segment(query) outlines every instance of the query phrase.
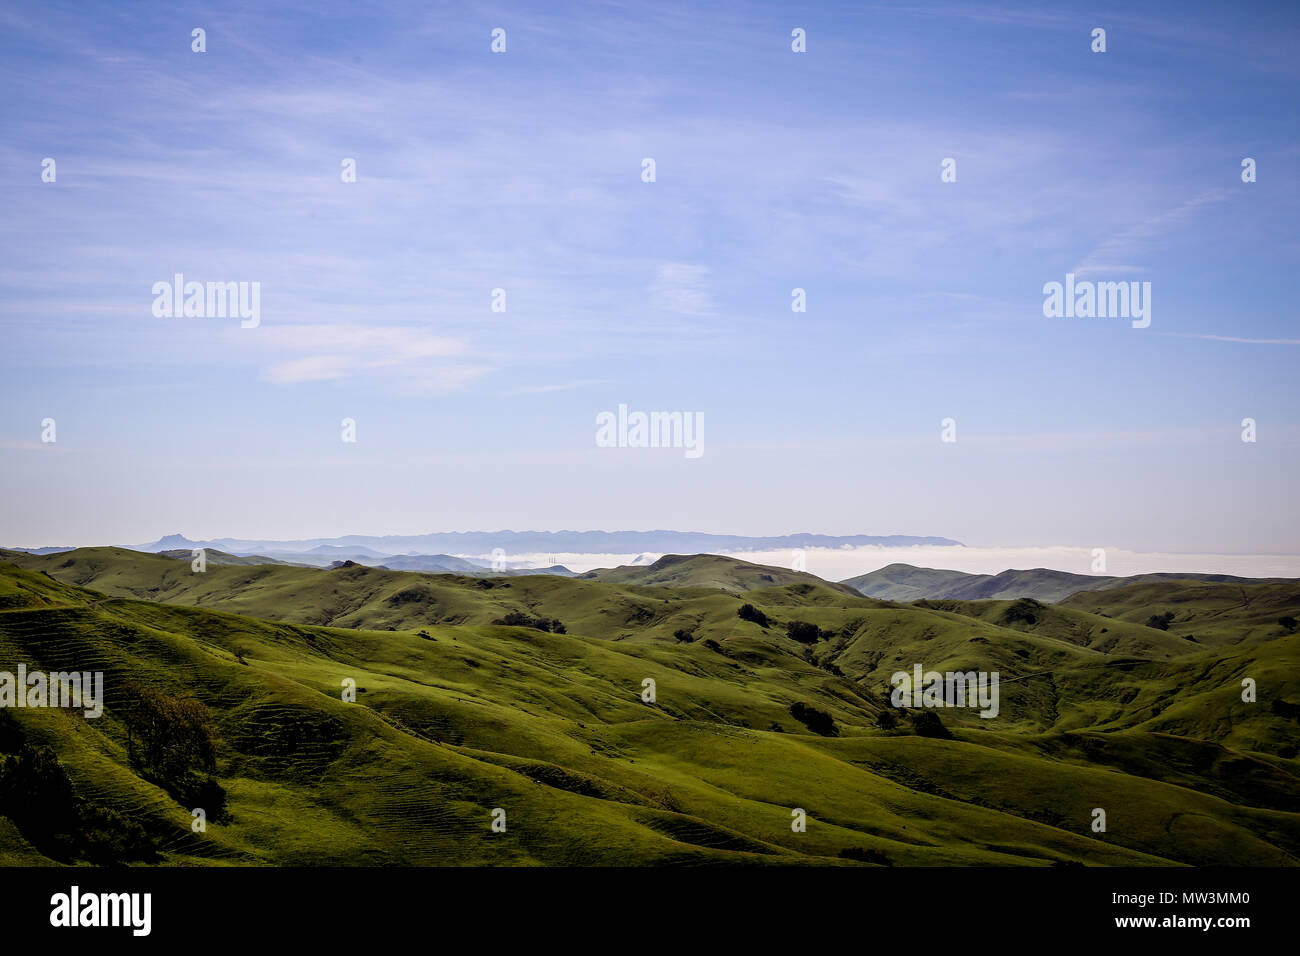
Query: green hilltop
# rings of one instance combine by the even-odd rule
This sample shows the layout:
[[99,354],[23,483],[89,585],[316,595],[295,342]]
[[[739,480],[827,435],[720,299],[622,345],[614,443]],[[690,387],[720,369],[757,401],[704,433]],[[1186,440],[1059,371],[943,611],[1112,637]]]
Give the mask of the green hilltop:
[[1030,598],[1054,603],[1081,591],[1102,590],[1139,582],[1159,582],[1183,580],[1198,580],[1215,583],[1255,583],[1259,580],[1283,582],[1289,579],[1247,579],[1224,574],[1180,573],[1148,573],[1124,577],[1073,573],[1041,568],[1023,570],[1013,569],[994,574],[973,574],[960,571],[931,569],[896,563],[869,573],[845,580],[843,584],[864,595],[890,600],[947,599],[970,600]]
[[691,587],[713,588],[738,593],[768,586],[803,583],[814,584],[855,597],[860,594],[850,586],[831,583],[806,572],[756,564],[718,555],[664,555],[652,564],[644,566],[630,566],[592,571],[579,576],[583,579],[617,583],[680,588]]

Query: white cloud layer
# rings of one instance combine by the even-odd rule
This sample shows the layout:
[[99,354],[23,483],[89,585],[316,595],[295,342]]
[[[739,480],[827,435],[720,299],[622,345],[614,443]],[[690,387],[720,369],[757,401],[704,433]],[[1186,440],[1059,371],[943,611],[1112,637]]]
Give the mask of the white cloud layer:
[[[989,548],[921,546],[917,547],[870,547],[835,549],[805,549],[806,570],[827,580],[840,581],[896,563],[977,574],[992,574],[1011,569],[1045,568],[1080,574],[1092,573],[1092,549],[1066,546],[1053,547]],[[1106,553],[1106,574],[1116,576],[1155,572],[1223,573],[1249,577],[1300,577],[1300,555],[1202,554],[1139,552],[1107,548]],[[525,562],[536,568],[559,563],[577,572],[629,564],[639,556],[635,554],[570,554],[510,555],[507,560]],[[730,553],[734,557],[754,563],[789,568],[795,560],[792,550]],[[491,555],[470,556],[489,560]]]

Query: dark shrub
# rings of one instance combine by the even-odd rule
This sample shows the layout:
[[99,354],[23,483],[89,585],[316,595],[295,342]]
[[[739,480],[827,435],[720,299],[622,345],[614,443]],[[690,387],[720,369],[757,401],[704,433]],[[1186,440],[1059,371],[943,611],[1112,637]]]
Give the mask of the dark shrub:
[[1273,698],[1270,703],[1270,709],[1272,713],[1283,718],[1293,720],[1300,719],[1300,705],[1292,704],[1279,698]]
[[84,854],[89,862],[102,865],[128,860],[148,860],[154,858],[156,846],[142,826],[115,809],[98,807],[84,807],[80,839],[84,846]]
[[751,604],[746,603],[739,608],[737,612],[738,616],[743,620],[749,621],[759,625],[760,627],[767,628],[770,622],[766,615]]
[[817,625],[808,622],[792,620],[786,623],[786,636],[791,639],[804,644],[812,644],[818,641],[821,633]]
[[541,616],[535,617],[520,611],[516,610],[510,612],[503,618],[499,618],[490,622],[495,625],[523,627],[561,634],[567,633],[565,625],[557,619],[547,619]]
[[1009,605],[1002,616],[1005,623],[1021,623],[1032,624],[1036,623],[1037,617],[1036,611],[1042,610],[1043,604],[1031,598],[1022,598]]
[[913,714],[912,720],[915,733],[919,736],[938,739],[952,739],[951,734],[943,724],[938,714],[933,711],[925,710]]
[[789,711],[793,717],[801,722],[811,731],[822,736],[832,737],[838,735],[838,730],[831,715],[802,702],[796,702],[790,706]]
[[893,866],[892,862],[883,852],[873,849],[850,847],[841,850],[838,855],[842,858],[884,866]]

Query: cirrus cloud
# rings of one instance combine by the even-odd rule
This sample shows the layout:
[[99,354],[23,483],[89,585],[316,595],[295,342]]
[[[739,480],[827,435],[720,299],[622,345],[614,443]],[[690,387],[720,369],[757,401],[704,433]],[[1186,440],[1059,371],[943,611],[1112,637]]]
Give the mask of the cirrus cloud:
[[436,335],[419,328],[397,325],[373,325],[305,324],[266,327],[258,340],[259,347],[284,353],[297,353],[275,360],[263,368],[262,377],[268,382],[287,385],[379,375],[400,387],[419,390],[439,390],[459,387],[489,371],[486,366],[449,363],[443,360],[464,356],[466,348],[464,339]]

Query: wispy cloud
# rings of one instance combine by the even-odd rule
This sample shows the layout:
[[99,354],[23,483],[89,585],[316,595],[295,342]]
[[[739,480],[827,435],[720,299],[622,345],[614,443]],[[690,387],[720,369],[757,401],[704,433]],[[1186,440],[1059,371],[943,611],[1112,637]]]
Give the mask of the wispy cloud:
[[38,441],[8,440],[0,440],[0,450],[15,451],[34,451],[50,453],[57,453],[65,450],[67,446],[62,446],[56,443],[46,443]]
[[[314,481],[326,466],[385,474],[385,495],[358,495],[348,522],[399,527],[429,515],[428,469],[404,468],[401,455],[439,451],[438,479],[459,488],[457,522],[653,526],[669,494],[681,522],[698,527],[817,520],[829,532],[868,508],[901,531],[932,530],[961,538],[1077,535],[1071,513],[1148,544],[1293,542],[1296,381],[1289,373],[1299,203],[1286,174],[1297,158],[1294,11],[1237,13],[1155,0],[1139,13],[1103,11],[1111,52],[1089,53],[1090,16],[1025,0],[831,3],[807,11],[808,53],[790,51],[791,13],[779,5],[486,4],[464,10],[409,1],[205,5],[192,23],[142,0],[129,4],[0,8],[1,127],[0,436],[21,444],[49,414],[78,453],[100,441],[94,488],[34,449],[14,449],[0,473],[0,525],[44,539],[98,534],[80,523],[203,516],[213,526],[297,524],[312,535],[338,484]],[[593,447],[584,399],[612,381],[641,407],[705,410],[717,441],[690,472]],[[1074,271],[1158,274],[1154,328],[1042,318],[1040,288]],[[180,271],[193,281],[260,281],[262,322],[151,316],[151,285]],[[1271,424],[1234,462],[1250,469],[1252,513],[1187,523],[1198,503],[1235,494],[1222,446],[1244,414]],[[1012,500],[1067,483],[1103,451],[1108,473],[1140,476],[1158,490],[1137,514],[1111,486],[1083,485],[1051,502]],[[259,500],[195,493],[176,469],[188,454],[191,467],[267,484]],[[839,438],[823,461],[772,469],[756,443]],[[367,422],[357,448],[315,448],[322,415]],[[939,447],[936,424],[947,415],[960,421],[960,444]],[[509,54],[490,53],[488,28],[509,29]],[[1238,162],[1258,156],[1260,182],[1240,185]],[[208,28],[208,53],[190,53],[188,30]],[[58,158],[58,183],[39,181],[44,156]],[[490,311],[491,290],[507,289],[508,312]],[[658,182],[639,180],[645,156],[657,159]],[[807,313],[790,311],[793,287],[807,290]],[[609,481],[573,481],[574,461]],[[340,180],[343,158],[357,160],[357,182]],[[943,158],[957,160],[957,181],[940,181]],[[1154,330],[1207,341],[1175,344]],[[806,495],[809,473],[826,491]]]
[[418,384],[431,389],[455,388],[475,379],[488,370],[482,365],[449,365],[435,361],[464,354],[465,344],[461,339],[437,336],[416,328],[360,324],[301,324],[263,328],[263,336],[244,336],[258,350],[308,353],[274,361],[263,369],[263,378],[272,383],[288,385],[309,382],[341,379],[368,374],[387,376],[409,386]]
[[658,308],[685,315],[706,316],[714,311],[713,299],[705,284],[705,278],[710,271],[707,267],[682,263],[668,263],[660,267],[658,275],[651,288],[653,304]]
[[1217,189],[1204,192],[1171,208],[1132,225],[1104,241],[1095,248],[1073,270],[1076,275],[1139,273],[1149,270],[1148,258],[1161,240],[1176,229],[1185,226],[1201,208],[1209,204],[1223,201],[1229,195],[1225,190]]
[[1160,334],[1176,337],[1234,343],[1263,345],[1278,345],[1289,346],[1300,345],[1300,339],[1286,338],[1256,338],[1194,333],[1179,333],[1165,332]]
[[585,379],[581,380],[563,383],[522,387],[511,392],[511,394],[521,395],[544,394],[571,390],[595,385],[608,384],[613,381],[609,379]]

